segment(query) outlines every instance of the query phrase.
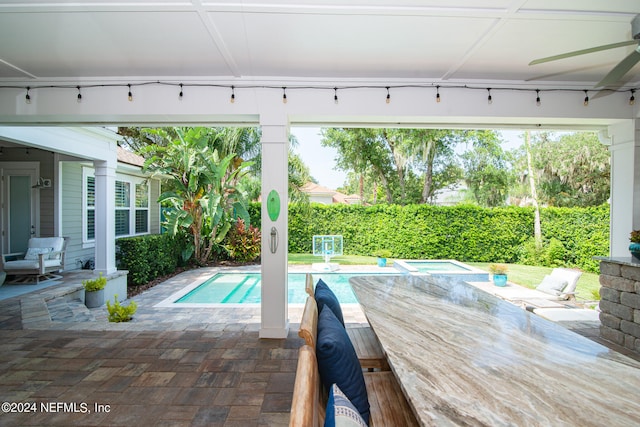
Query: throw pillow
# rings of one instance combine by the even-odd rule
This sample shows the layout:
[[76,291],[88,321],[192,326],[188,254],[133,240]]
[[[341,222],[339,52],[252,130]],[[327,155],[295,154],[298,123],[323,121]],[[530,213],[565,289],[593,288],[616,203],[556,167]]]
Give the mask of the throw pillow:
[[[51,248],[36,247],[34,248],[28,248],[24,258],[26,260],[38,260],[39,256],[39,254],[46,254],[50,252],[51,252]],[[44,257],[47,258],[49,257]]]
[[543,292],[557,296],[559,296],[564,288],[567,286],[567,281],[553,277],[549,275],[546,275],[540,285],[536,289]]
[[315,294],[315,298],[317,303],[318,309],[319,314],[325,305],[329,306],[339,321],[344,327],[344,322],[343,315],[340,304],[337,298],[333,292],[323,280],[319,279],[316,285]]
[[330,308],[325,305],[319,315],[318,322],[318,331],[316,353],[320,377],[325,389],[329,390],[334,383],[338,386],[357,409],[364,420],[368,424],[370,411],[366,387],[362,370],[354,348],[345,329]]
[[327,404],[324,427],[367,427],[367,425],[355,407],[339,388],[335,383],[329,391],[329,396]]

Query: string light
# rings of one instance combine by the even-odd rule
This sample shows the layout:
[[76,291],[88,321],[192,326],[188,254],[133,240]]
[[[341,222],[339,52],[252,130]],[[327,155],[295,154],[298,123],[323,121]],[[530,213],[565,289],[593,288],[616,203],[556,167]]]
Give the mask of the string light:
[[[537,89],[506,87],[491,88],[468,85],[448,85],[444,86],[432,84],[404,84],[393,86],[358,85],[339,87],[333,87],[334,93],[333,101],[338,105],[338,90],[377,89],[386,89],[386,104],[391,102],[390,89],[401,88],[425,89],[436,88],[436,102],[440,103],[442,99],[440,88],[445,87],[450,89],[469,90],[487,90],[487,101],[490,105],[493,101],[492,90],[508,91],[531,92],[535,91],[536,95],[535,100],[537,106],[541,106],[541,92],[574,92],[581,91],[585,94],[584,105],[589,106],[589,89],[561,88]],[[109,83],[81,85],[56,85],[28,86],[0,85],[0,89],[11,89],[26,90],[25,101],[28,105],[32,102],[31,91],[50,88],[75,90],[77,101],[82,102],[82,90],[86,88],[128,87],[128,100],[133,103],[133,86],[162,85],[179,87],[179,101],[184,97],[184,87],[190,87],[231,89],[230,102],[234,104],[236,86],[211,83],[179,83],[156,81],[141,82],[125,84],[121,83]],[[249,85],[241,85],[239,89],[262,89],[269,90],[282,89],[282,102],[287,104],[287,89],[311,91],[316,90],[325,91],[332,88],[325,86],[297,86],[293,87],[261,85]],[[613,93],[626,93],[630,92],[628,100],[629,105],[635,105],[635,92],[639,90],[637,88],[603,89],[601,91]]]

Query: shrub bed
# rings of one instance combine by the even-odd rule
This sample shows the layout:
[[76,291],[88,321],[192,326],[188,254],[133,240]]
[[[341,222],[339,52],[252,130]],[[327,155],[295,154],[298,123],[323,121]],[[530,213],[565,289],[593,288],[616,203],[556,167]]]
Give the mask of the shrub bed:
[[149,235],[132,237],[120,238],[116,240],[117,252],[117,261],[119,269],[128,270],[128,285],[142,285],[147,283],[160,276],[168,274],[174,271],[177,267],[181,259],[182,241],[179,237],[173,237],[167,234]]

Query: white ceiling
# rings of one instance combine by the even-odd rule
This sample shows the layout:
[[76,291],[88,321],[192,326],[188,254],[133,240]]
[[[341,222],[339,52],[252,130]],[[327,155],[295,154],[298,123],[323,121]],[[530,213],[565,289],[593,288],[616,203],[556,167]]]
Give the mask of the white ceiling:
[[[35,82],[109,80],[137,77],[143,79],[169,79],[173,78],[251,80],[264,79],[300,81],[313,80],[343,80],[402,81],[407,79],[436,82],[497,81],[516,85],[533,84],[595,84],[634,48],[630,46],[534,66],[527,64],[537,58],[631,39],[631,19],[640,12],[640,0],[291,0],[267,1],[147,0],[91,1],[3,0],[0,6],[0,82],[31,81]],[[640,81],[640,66],[636,65],[626,77],[625,86],[637,86]]]

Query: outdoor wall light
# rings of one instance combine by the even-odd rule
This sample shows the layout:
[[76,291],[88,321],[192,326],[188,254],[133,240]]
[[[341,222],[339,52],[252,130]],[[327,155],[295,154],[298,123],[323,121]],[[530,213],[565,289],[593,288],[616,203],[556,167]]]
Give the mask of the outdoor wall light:
[[585,96],[583,104],[585,107],[589,105],[589,99],[588,92],[587,90],[583,91],[585,92]]
[[131,84],[128,84],[129,91],[128,92],[128,101],[131,102],[133,101],[133,95],[131,91]]
[[231,86],[231,92],[230,103],[235,103],[235,90],[234,86]]
[[634,93],[635,95],[635,90],[633,89],[630,90],[631,94],[631,95],[629,99],[629,105],[634,105],[635,103],[635,98]]
[[30,89],[30,87],[27,87],[26,92],[25,101],[27,104],[31,104],[31,98],[29,93]]
[[77,98],[77,102],[79,103],[83,102],[82,101],[81,89],[80,86],[77,86],[78,91]]
[[182,100],[184,95],[183,90],[183,85],[181,82],[179,86],[180,86],[179,98],[180,102]]
[[389,91],[390,87],[388,85],[386,88],[387,92],[386,98],[386,102],[388,105],[391,101],[390,93]]
[[439,103],[441,102],[441,97],[439,91],[440,86],[436,86],[436,102]]
[[286,104],[287,102],[286,87],[281,88],[283,89],[283,93],[282,102]]
[[541,101],[540,96],[539,94],[540,90],[536,89],[536,105],[539,106],[541,105]]
[[492,100],[491,92],[491,88],[489,88],[487,89],[488,93],[488,97],[487,100],[489,105],[491,105],[493,101]]

